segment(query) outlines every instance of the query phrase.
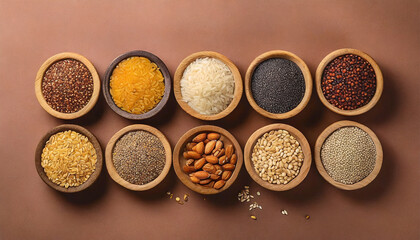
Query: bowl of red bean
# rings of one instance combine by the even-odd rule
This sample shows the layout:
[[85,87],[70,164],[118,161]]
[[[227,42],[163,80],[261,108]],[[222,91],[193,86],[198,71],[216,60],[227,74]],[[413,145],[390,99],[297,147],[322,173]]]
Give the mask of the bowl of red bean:
[[37,99],[43,109],[53,116],[62,119],[73,119],[81,117],[90,111],[94,106],[98,99],[101,85],[99,76],[95,68],[91,62],[83,56],[75,53],[67,52],[63,52],[55,55],[46,60],[41,66],[36,76],[35,85],[35,91]]
[[342,115],[351,116],[363,114],[373,108],[380,99],[383,89],[383,78],[381,70],[375,60],[367,54],[359,50],[355,49],[346,48],[333,51],[324,58],[319,65],[316,72],[316,85],[318,96],[323,104],[332,111]]

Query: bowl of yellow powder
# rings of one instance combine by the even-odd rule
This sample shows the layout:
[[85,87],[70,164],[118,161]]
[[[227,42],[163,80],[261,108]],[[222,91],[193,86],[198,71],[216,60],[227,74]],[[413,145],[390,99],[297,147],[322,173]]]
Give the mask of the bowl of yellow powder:
[[151,118],[159,112],[164,107],[168,100],[171,87],[171,81],[170,74],[166,66],[162,60],[153,54],[145,51],[132,51],[121,55],[112,61],[107,70],[105,78],[103,82],[103,92],[107,103],[117,114],[128,119],[139,120]]

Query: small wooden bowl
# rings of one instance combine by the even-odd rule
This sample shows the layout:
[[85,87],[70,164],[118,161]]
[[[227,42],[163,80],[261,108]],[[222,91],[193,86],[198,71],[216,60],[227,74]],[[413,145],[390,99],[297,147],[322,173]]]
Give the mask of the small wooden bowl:
[[[267,52],[263,53],[253,60],[247,70],[245,78],[245,91],[248,101],[253,108],[260,114],[266,117],[273,119],[285,119],[290,118],[296,115],[304,109],[308,103],[310,99],[312,91],[312,78],[309,69],[304,61],[293,53],[287,51],[277,50]],[[252,94],[251,85],[252,78],[255,68],[260,64],[266,60],[272,58],[281,58],[289,60],[297,64],[301,71],[304,77],[305,83],[305,92],[303,97],[300,103],[293,109],[288,112],[278,114],[269,112],[259,106],[256,102]]]
[[[359,123],[345,120],[336,122],[327,127],[319,136],[316,142],[314,150],[315,158],[315,163],[318,170],[322,177],[331,184],[336,187],[345,190],[354,190],[359,189],[364,187],[374,180],[378,174],[381,168],[383,160],[383,152],[381,144],[379,140],[373,131],[367,127]],[[361,129],[367,133],[371,138],[375,144],[377,156],[375,166],[371,173],[367,177],[360,181],[354,184],[350,185],[341,183],[334,180],[326,171],[323,165],[321,158],[321,150],[324,143],[327,138],[334,132],[341,127],[357,127]]]
[[[102,83],[103,93],[106,101],[110,108],[119,115],[125,118],[133,120],[141,120],[150,118],[154,116],[161,111],[168,101],[171,89],[171,77],[169,71],[164,63],[160,58],[153,54],[149,52],[137,50],[122,54],[112,61],[106,72],[104,81]],[[114,102],[112,97],[110,93],[110,79],[114,69],[120,62],[131,57],[144,57],[148,59],[152,62],[156,64],[161,72],[164,78],[164,82],[165,86],[164,95],[160,101],[154,108],[149,111],[142,114],[133,114],[125,111],[118,107]]]
[[[133,124],[135,125],[130,125],[120,130],[112,136],[108,143],[106,148],[105,155],[106,167],[108,172],[112,179],[120,185],[128,189],[135,191],[145,191],[151,189],[159,184],[167,175],[171,166],[172,155],[171,148],[170,144],[164,134],[157,129],[147,125],[139,124]],[[154,135],[161,141],[166,153],[165,165],[162,171],[158,177],[152,181],[146,184],[142,185],[138,185],[130,183],[123,179],[118,173],[113,163],[112,156],[113,151],[116,143],[120,138],[129,132],[134,131],[140,131],[138,130],[146,131]]]
[[[176,70],[174,77],[174,94],[176,99],[178,103],[185,112],[194,117],[203,120],[211,121],[220,119],[226,116],[232,112],[237,106],[242,96],[243,88],[242,79],[239,71],[235,65],[225,56],[219,53],[210,51],[203,51],[201,52],[197,52],[186,57],[179,65]],[[233,75],[235,83],[234,96],[231,103],[228,106],[228,107],[221,112],[213,115],[207,115],[201,114],[196,111],[187,104],[182,98],[181,87],[180,82],[182,78],[184,72],[187,67],[194,61],[199,58],[206,58],[204,57],[215,58],[221,61],[227,65],[231,71]]]
[[[324,58],[319,65],[316,71],[316,80],[315,78],[317,92],[320,99],[323,104],[329,109],[334,112],[342,115],[351,116],[359,115],[364,113],[368,111],[376,105],[380,98],[382,94],[383,88],[383,76],[381,71],[378,65],[372,57],[365,53],[359,50],[355,49],[346,48],[333,51]],[[333,60],[338,57],[346,54],[350,54],[357,55],[363,58],[369,62],[373,68],[375,72],[376,78],[376,90],[375,94],[369,103],[359,108],[352,110],[343,110],[338,108],[332,104],[328,102],[323,93],[321,87],[321,82],[324,70],[327,65]]]
[[[102,149],[98,141],[94,135],[86,129],[80,126],[71,124],[63,124],[65,125],[60,125],[54,128],[48,132],[42,137],[37,146],[35,153],[35,166],[38,173],[41,178],[47,185],[56,190],[61,192],[68,193],[73,193],[82,191],[89,187],[96,181],[100,174],[102,169],[103,161]],[[59,132],[68,131],[66,130],[71,130],[79,133],[86,136],[93,145],[96,151],[97,159],[96,168],[88,180],[79,186],[66,188],[58,185],[49,180],[49,179],[44,171],[44,169],[41,165],[41,155],[46,143],[51,136]]]
[[[212,194],[216,194],[221,192],[229,188],[233,183],[236,179],[239,173],[243,163],[243,155],[242,150],[239,144],[233,135],[226,130],[222,128],[216,126],[208,125],[203,125],[191,129],[184,134],[179,140],[176,145],[174,149],[173,163],[175,172],[178,177],[185,186],[198,193],[207,195]],[[208,133],[212,132],[219,133],[224,144],[231,144],[234,146],[235,152],[237,155],[237,161],[236,166],[231,176],[222,188],[218,189],[211,188],[199,185],[192,182],[189,177],[182,169],[186,162],[183,156],[183,152],[185,148],[187,143],[191,142],[192,140],[197,134],[202,132],[206,132]]]
[[[73,119],[81,117],[87,113],[93,108],[97,101],[99,96],[100,88],[101,84],[99,76],[94,66],[88,59],[81,55],[74,53],[68,52],[64,52],[55,55],[46,60],[41,66],[37,73],[35,83],[35,93],[38,101],[43,109],[53,116],[57,118],[64,119]],[[42,93],[42,84],[43,78],[45,73],[52,64],[56,62],[65,59],[74,59],[79,61],[83,63],[89,70],[92,76],[93,82],[93,90],[92,95],[89,101],[83,108],[76,112],[72,113],[63,113],[55,110],[49,106],[44,97]]]
[[[246,144],[244,152],[245,166],[249,174],[253,180],[263,187],[270,190],[275,191],[285,191],[293,188],[300,184],[304,180],[308,173],[310,168],[312,159],[311,156],[311,150],[308,142],[304,135],[300,131],[293,127],[289,125],[283,124],[272,124],[263,127],[255,131],[249,138]],[[288,131],[290,135],[294,136],[301,146],[304,157],[303,163],[301,167],[298,175],[287,184],[272,184],[263,180],[258,174],[255,170],[251,158],[254,147],[260,137],[264,134],[273,130],[281,130],[279,129]]]

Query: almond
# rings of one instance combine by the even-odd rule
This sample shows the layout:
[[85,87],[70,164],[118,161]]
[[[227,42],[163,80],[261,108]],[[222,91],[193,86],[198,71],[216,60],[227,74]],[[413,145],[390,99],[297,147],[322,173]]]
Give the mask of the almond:
[[225,185],[225,181],[224,180],[220,180],[218,181],[214,184],[214,188],[216,189],[220,189],[221,188]]
[[194,176],[190,176],[190,180],[194,183],[199,183],[200,182],[200,178],[199,180],[198,178]]
[[210,177],[210,179],[215,180],[219,180],[220,179],[220,175],[215,174],[211,174]]
[[226,163],[227,161],[226,156],[221,156],[223,157],[220,157],[218,162],[219,162],[220,165],[222,165]]
[[199,184],[204,185],[209,183],[213,180],[209,178],[208,179],[202,180],[199,182]]
[[212,164],[217,164],[218,162],[218,158],[214,156],[210,155],[205,157],[206,161]]
[[215,181],[212,181],[207,184],[202,186],[210,187],[208,188],[213,188],[213,187],[215,183]]
[[234,154],[231,156],[230,163],[234,165],[237,163],[237,156],[238,155]]
[[203,166],[203,170],[209,173],[214,173],[216,172],[216,168],[212,165],[214,164],[208,163],[207,163]]
[[205,143],[201,142],[199,143],[195,146],[195,150],[193,151],[195,151],[201,155],[202,153],[203,155],[204,149],[204,144]]
[[187,151],[191,151],[193,148],[197,143],[187,143],[186,147]]
[[206,144],[212,140],[207,139],[203,141],[204,143],[205,144]]
[[228,163],[226,164],[225,164],[222,166],[223,170],[227,171],[231,171],[235,169],[235,165]]
[[222,180],[226,180],[225,181],[227,180],[231,177],[232,173],[231,171],[224,171],[222,175]]
[[183,171],[188,174],[189,173],[191,173],[195,171],[196,170],[193,166],[189,166],[185,165],[183,167]]
[[198,134],[195,138],[194,137],[192,141],[198,143],[203,141],[207,138],[207,134],[205,133],[200,133],[202,134]]
[[225,153],[225,149],[220,149],[222,150],[217,151],[217,153],[212,154],[217,157],[220,157],[224,155]]
[[188,152],[184,152],[183,155],[184,158],[186,159],[190,159],[191,158],[188,154]]
[[204,153],[206,154],[210,154],[213,150],[216,144],[216,141],[212,141],[208,142],[205,146]]
[[200,159],[201,158],[201,154],[198,153],[194,151],[188,151],[187,154],[189,157],[190,158],[196,159]]
[[210,177],[210,174],[208,172],[202,171],[197,171],[199,172],[195,172],[194,175],[196,177],[201,180],[202,180],[206,179]]
[[192,166],[194,163],[194,159],[188,159],[186,162],[186,166]]
[[218,140],[220,138],[220,134],[216,133],[209,133],[207,136],[208,139],[211,140]]
[[195,160],[194,167],[196,170],[201,169],[206,162],[205,158],[202,158],[200,159],[196,161]]
[[221,166],[216,164],[216,165],[213,166],[216,168],[216,171],[221,170],[223,170]]
[[222,148],[223,146],[223,142],[219,140],[216,142],[216,144],[214,150],[216,151]]
[[231,155],[232,157],[233,151],[233,146],[231,145],[227,145],[225,149],[225,154],[228,160],[229,158],[230,160]]
[[220,176],[221,175],[222,175],[223,170],[216,170],[215,174]]

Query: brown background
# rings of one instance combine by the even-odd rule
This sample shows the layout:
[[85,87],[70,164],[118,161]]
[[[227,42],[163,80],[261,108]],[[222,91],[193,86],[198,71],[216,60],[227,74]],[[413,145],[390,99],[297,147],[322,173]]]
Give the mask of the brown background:
[[[1,156],[0,177],[0,239],[139,239],[143,236],[147,239],[354,239],[420,239],[419,125],[420,119],[419,105],[420,1],[217,1],[211,4],[200,1],[8,1],[0,0],[0,152]],[[164,183],[156,191],[141,193],[128,191],[113,182],[104,170],[96,186],[81,194],[67,195],[56,192],[43,183],[37,174],[34,165],[34,153],[37,142],[50,128],[65,123],[79,124],[94,132],[104,148],[112,135],[121,128],[134,123],[146,123],[158,128],[167,136],[173,147],[181,135],[190,128],[207,123],[194,119],[181,110],[172,96],[164,113],[149,121],[134,122],[121,118],[106,105],[102,96],[93,111],[80,120],[62,121],[48,115],[37,103],[34,92],[34,81],[37,70],[47,58],[59,52],[70,51],[79,53],[91,60],[102,77],[113,59],[124,52],[137,49],[149,51],[160,57],[167,65],[172,75],[183,58],[196,51],[211,50],[224,54],[238,66],[243,77],[250,62],[258,55],[268,50],[281,49],[293,52],[305,60],[313,74],[320,60],[333,50],[344,47],[357,48],[370,54],[379,63],[384,75],[385,87],[383,96],[375,108],[360,117],[344,117],[333,113],[321,105],[316,93],[312,95],[311,102],[301,114],[287,121],[278,121],[293,125],[303,132],[312,146],[323,129],[337,120],[348,119],[367,125],[379,136],[384,148],[384,164],[378,178],[364,189],[351,192],[338,190],[322,179],[313,165],[308,176],[302,184],[289,192],[270,192],[256,185],[243,168],[237,182],[226,193],[206,198],[191,192],[177,180],[172,170]],[[232,132],[243,147],[248,137],[257,129],[274,122],[259,115],[251,108],[244,97],[232,116],[221,121],[208,123],[224,127]],[[239,203],[236,199],[237,191],[245,184],[249,184],[253,192],[259,190],[262,195],[256,199],[264,209],[256,212],[257,222],[249,218],[248,205]],[[164,195],[169,190],[178,195],[190,193],[190,202],[181,206]],[[282,216],[281,209],[286,209],[290,215]],[[305,213],[312,217],[309,221],[304,220]]]

